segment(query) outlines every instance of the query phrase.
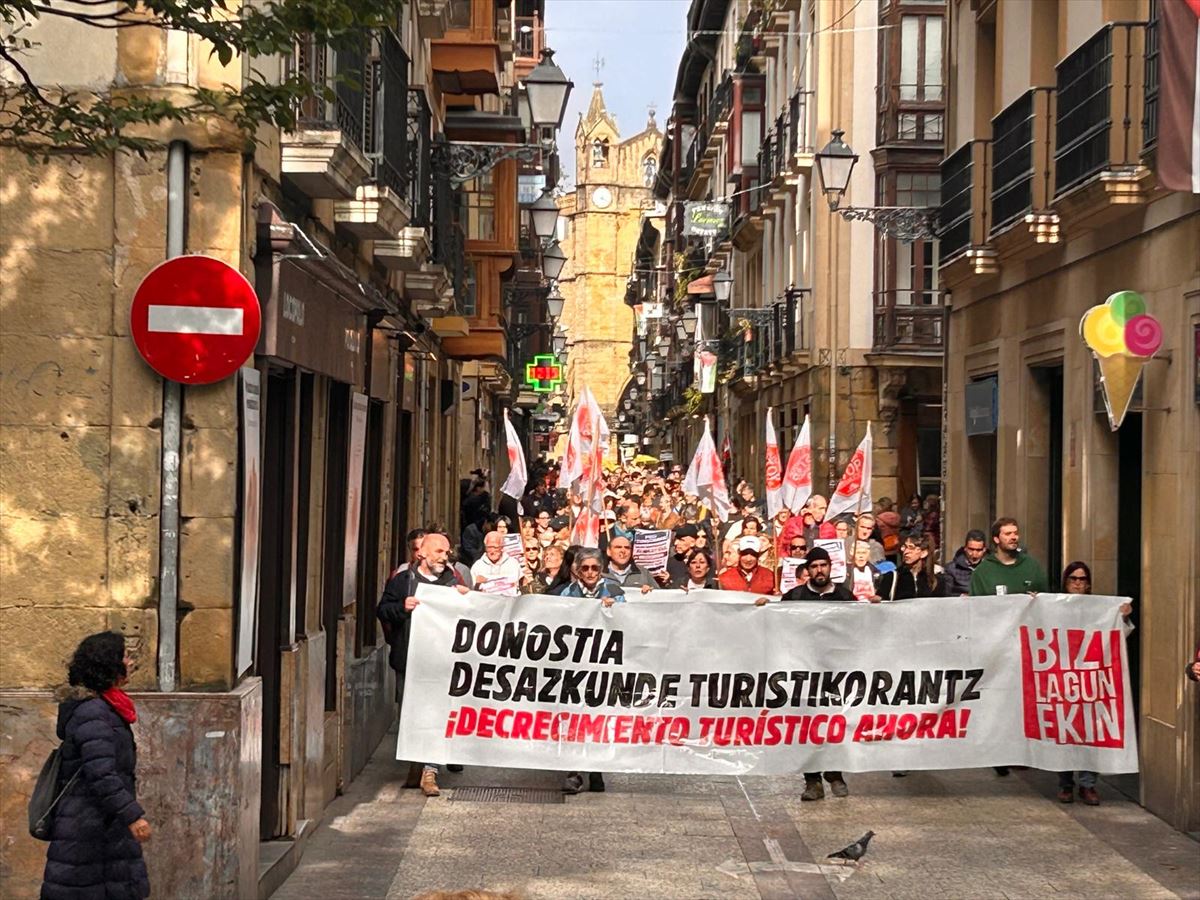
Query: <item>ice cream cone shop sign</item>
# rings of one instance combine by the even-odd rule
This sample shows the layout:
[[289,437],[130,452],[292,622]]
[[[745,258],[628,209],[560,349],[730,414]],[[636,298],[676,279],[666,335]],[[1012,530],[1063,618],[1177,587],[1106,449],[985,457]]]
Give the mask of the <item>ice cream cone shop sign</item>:
[[1080,326],[1081,335],[1099,363],[1103,394],[1110,427],[1114,431],[1118,430],[1124,420],[1144,365],[1161,347],[1163,340],[1162,326],[1155,317],[1147,313],[1144,298],[1135,291],[1120,291],[1109,296],[1104,303],[1091,307],[1082,318]]

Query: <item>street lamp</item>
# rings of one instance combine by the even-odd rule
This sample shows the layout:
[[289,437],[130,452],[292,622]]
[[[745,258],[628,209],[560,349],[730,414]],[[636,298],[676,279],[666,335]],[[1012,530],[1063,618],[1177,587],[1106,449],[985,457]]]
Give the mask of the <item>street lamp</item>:
[[529,73],[524,82],[526,99],[533,124],[537,127],[560,128],[573,84],[553,61],[553,51],[546,47],[542,52],[540,63]]
[[542,270],[546,278],[552,281],[557,280],[564,266],[567,259],[558,242],[554,241],[542,254]]
[[727,270],[723,269],[713,277],[713,285],[715,298],[718,303],[723,304],[727,303],[731,297],[733,285],[733,279],[731,274]]
[[567,343],[567,335],[563,332],[558,330],[552,337],[551,343],[553,352],[557,356],[561,357],[566,349]]
[[682,346],[689,338],[686,325],[684,319],[680,318],[675,320],[675,335],[678,341]]
[[686,338],[690,340],[695,337],[697,325],[697,314],[694,307],[690,307],[682,313],[681,320]]
[[843,131],[834,128],[830,142],[819,152],[814,155],[823,192],[832,211],[837,211],[846,221],[867,221],[883,233],[906,243],[918,240],[930,240],[937,237],[936,227],[938,212],[937,207],[842,207],[840,203],[848,188],[852,171],[859,156],[842,140]]
[[646,379],[644,372],[639,372],[635,377],[635,381],[639,387],[644,387]]
[[554,237],[559,216],[559,209],[551,193],[551,189],[546,188],[541,195],[530,207],[530,216],[534,233],[539,239],[547,240]]
[[550,318],[556,320],[562,315],[564,307],[565,301],[559,290],[557,282],[553,282],[546,298],[547,312]]
[[830,140],[823,149],[814,155],[823,191],[832,210],[837,210],[841,199],[848,188],[852,170],[858,159],[857,155],[842,139],[844,132],[840,129],[834,129]]

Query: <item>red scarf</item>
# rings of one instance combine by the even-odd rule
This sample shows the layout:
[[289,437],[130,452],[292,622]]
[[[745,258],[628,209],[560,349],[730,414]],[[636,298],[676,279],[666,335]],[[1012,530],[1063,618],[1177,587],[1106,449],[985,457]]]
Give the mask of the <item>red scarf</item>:
[[136,709],[133,700],[125,691],[112,687],[100,694],[126,722],[131,724],[137,721]]

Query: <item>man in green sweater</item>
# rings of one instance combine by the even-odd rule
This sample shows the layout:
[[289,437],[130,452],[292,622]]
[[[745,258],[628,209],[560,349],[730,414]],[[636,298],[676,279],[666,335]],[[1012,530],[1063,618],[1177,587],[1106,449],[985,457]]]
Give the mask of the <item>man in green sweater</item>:
[[1038,562],[1019,548],[1019,527],[1015,518],[999,518],[992,527],[993,552],[984,558],[974,570],[970,583],[970,595],[1033,593],[1042,592],[1050,589],[1046,574]]

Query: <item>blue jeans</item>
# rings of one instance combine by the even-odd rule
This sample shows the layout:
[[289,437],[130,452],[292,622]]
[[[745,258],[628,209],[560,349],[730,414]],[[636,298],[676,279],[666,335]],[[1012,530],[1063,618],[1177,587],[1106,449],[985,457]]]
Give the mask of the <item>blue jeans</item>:
[[1078,776],[1078,786],[1081,788],[1094,788],[1098,777],[1097,772],[1087,771],[1072,772],[1068,771],[1066,772],[1059,772],[1059,789],[1066,789],[1074,787],[1076,783],[1076,776]]

